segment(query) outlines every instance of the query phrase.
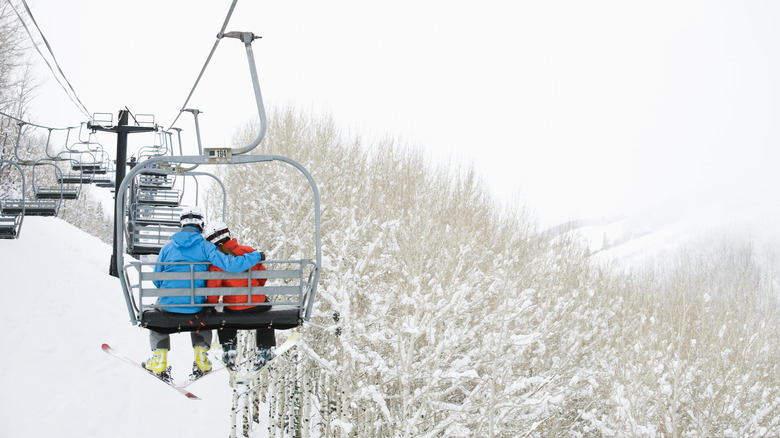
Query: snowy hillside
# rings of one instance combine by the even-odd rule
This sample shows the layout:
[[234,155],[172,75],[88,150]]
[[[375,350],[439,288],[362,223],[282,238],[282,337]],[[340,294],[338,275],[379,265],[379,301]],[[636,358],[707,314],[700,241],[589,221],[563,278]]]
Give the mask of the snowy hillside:
[[[230,391],[224,371],[189,387],[204,400],[191,401],[171,389],[101,351],[103,341],[130,357],[144,360],[149,356],[148,333],[130,324],[119,281],[107,274],[111,251],[109,246],[56,218],[26,217],[20,239],[0,241],[0,260],[4,308],[5,358],[0,364],[0,385],[3,389],[2,406],[0,410],[0,437],[169,437],[192,436],[206,437],[227,436],[230,430]],[[185,378],[191,369],[192,353],[188,335],[173,335],[170,362],[175,379]]]
[[684,213],[657,213],[643,212],[628,216],[577,221],[568,224],[571,229],[570,233],[583,242],[595,259],[602,260],[618,261],[625,265],[632,265],[656,257],[672,254],[684,246],[698,244],[703,241],[724,240],[752,242],[762,249],[780,248],[780,233],[775,225],[780,221],[780,211],[771,205],[762,205],[751,208],[730,209],[725,207],[700,209],[696,211]]
[[[493,318],[476,320],[473,306],[459,314],[472,319],[436,333],[432,324],[423,331],[383,332],[386,336],[425,353],[403,356],[393,352],[367,355],[352,346],[365,345],[380,351],[385,344],[361,322],[369,318],[377,319],[387,313],[365,315],[342,305],[342,318],[352,317],[360,327],[347,328],[338,341],[329,340],[328,346],[348,350],[330,363],[344,373],[320,389],[321,396],[353,397],[346,406],[380,406],[377,416],[405,415],[386,408],[396,391],[395,380],[409,377],[436,384],[425,399],[435,401],[439,391],[447,390],[450,379],[459,387],[465,382],[480,390],[489,375],[501,391],[486,401],[464,399],[452,415],[469,408],[465,422],[478,417],[482,409],[504,409],[505,436],[517,436],[518,429],[532,436],[559,436],[563,429],[541,430],[542,420],[565,408],[576,414],[555,419],[565,426],[612,436],[659,436],[661,430],[686,430],[677,436],[705,436],[704,431],[718,432],[711,436],[776,436],[778,410],[775,321],[745,315],[755,309],[727,288],[723,294],[694,300],[702,310],[697,318],[667,311],[678,303],[637,309],[628,294],[617,301],[609,290],[597,293],[562,290],[540,283],[538,294],[533,288],[521,290],[519,300],[525,307],[509,303],[522,316],[508,328],[513,334],[504,344],[490,345],[455,360],[449,352],[468,342],[475,326],[491,331]],[[133,437],[226,436],[230,430],[230,392],[225,375],[215,375],[190,387],[203,401],[193,401],[99,350],[104,341],[125,354],[143,361],[149,354],[147,332],[130,324],[117,279],[106,275],[111,248],[59,219],[26,217],[20,240],[0,241],[0,258],[6,302],[6,358],[0,366],[0,383],[5,391],[0,415],[0,437]],[[192,359],[187,335],[174,335],[170,361],[175,379],[187,375]],[[398,421],[383,424],[374,416],[370,421],[330,419],[347,434],[357,428],[391,430]],[[711,423],[692,426],[675,416],[681,406],[712,405],[712,410],[700,415]],[[485,436],[474,427],[457,426],[435,417],[430,436],[446,428],[446,436]],[[388,367],[389,359],[400,358],[420,360],[405,367]],[[416,343],[408,338],[441,333],[434,342]],[[565,265],[548,281],[565,285]],[[635,244],[651,242],[644,238],[665,235],[658,231],[631,240]],[[724,345],[744,345],[752,347],[733,351]],[[364,380],[349,375],[352,364]],[[387,434],[357,434],[353,436],[391,436]],[[539,269],[536,280],[547,274]]]

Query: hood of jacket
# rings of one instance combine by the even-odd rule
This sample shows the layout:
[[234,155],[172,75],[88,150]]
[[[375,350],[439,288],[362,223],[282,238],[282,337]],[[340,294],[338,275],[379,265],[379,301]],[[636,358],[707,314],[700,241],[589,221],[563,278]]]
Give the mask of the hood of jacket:
[[195,228],[189,227],[184,227],[180,232],[176,233],[171,236],[171,240],[176,247],[183,248],[188,248],[193,246],[204,238],[202,236]]

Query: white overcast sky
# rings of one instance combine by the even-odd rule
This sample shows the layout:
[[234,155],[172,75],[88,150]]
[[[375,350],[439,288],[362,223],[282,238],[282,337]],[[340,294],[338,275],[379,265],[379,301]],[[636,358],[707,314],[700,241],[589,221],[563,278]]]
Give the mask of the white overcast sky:
[[[676,205],[698,210],[703,201],[716,209],[769,204],[776,193],[780,110],[780,3],[772,1],[635,1],[631,0],[473,1],[239,1],[227,30],[251,31],[262,36],[253,46],[266,106],[294,104],[301,108],[331,113],[344,128],[382,136],[387,134],[424,149],[434,158],[473,163],[499,198],[517,194],[546,223]],[[168,128],[187,97],[225,19],[231,0],[27,0],[63,71],[90,112],[116,113],[126,105],[133,113],[154,114],[158,124]],[[225,38],[188,106],[204,111],[200,118],[205,147],[228,143],[235,127],[255,115],[243,44]],[[47,70],[40,70],[41,87],[34,108],[35,121],[51,127],[76,125],[84,120]],[[191,116],[183,115],[176,124],[188,135],[194,132]]]

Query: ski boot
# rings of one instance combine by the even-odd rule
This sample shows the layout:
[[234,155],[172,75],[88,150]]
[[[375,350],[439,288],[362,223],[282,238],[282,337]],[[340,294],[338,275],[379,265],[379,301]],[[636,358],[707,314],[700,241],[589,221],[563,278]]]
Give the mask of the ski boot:
[[208,373],[212,370],[212,365],[208,357],[208,347],[202,346],[195,346],[194,349],[195,360],[193,363],[193,368],[192,372],[191,377],[197,378],[202,376]]
[[236,345],[232,342],[227,342],[221,345],[223,350],[222,360],[226,368],[231,371],[235,372],[237,369],[236,361],[237,357]]
[[171,374],[171,367],[167,365],[167,357],[168,349],[162,348],[153,350],[153,356],[147,361],[141,363],[142,367],[157,377],[169,383],[172,379]]
[[273,347],[258,347],[257,349],[254,366],[253,367],[254,371],[259,371],[268,363],[276,357]]

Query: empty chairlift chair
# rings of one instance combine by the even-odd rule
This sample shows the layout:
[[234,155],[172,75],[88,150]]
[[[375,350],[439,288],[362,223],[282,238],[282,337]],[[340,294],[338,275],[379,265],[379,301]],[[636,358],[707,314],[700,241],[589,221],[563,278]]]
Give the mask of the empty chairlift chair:
[[106,165],[105,169],[105,173],[96,175],[92,179],[92,183],[96,186],[100,188],[108,188],[112,189],[115,188],[116,180],[116,171],[111,160]]
[[154,167],[141,169],[147,173],[141,173],[133,181],[128,202],[129,207],[127,213],[128,220],[125,237],[128,243],[128,253],[135,256],[158,254],[162,247],[179,228],[178,220],[180,212],[180,205],[181,192],[173,188],[174,176],[156,173],[152,173]]
[[32,186],[34,195],[36,200],[77,200],[81,191],[81,184],[67,184],[60,182],[55,185],[40,185],[40,172],[36,179],[36,170],[43,166],[49,166],[53,167],[55,176],[52,180],[61,181],[62,172],[57,165],[47,159],[43,159],[35,162],[32,172]]
[[4,209],[7,199],[0,199],[0,239],[15,239],[20,236],[24,213],[24,207],[25,201],[24,197],[25,189],[25,180],[23,171],[19,165],[7,160],[0,160],[0,173],[8,170],[10,173],[14,168],[20,173],[20,192],[22,196],[21,200],[12,200],[12,202],[20,201],[21,211],[19,212]]
[[[6,215],[0,214],[0,239],[14,239],[18,238],[21,230],[22,221],[23,215]],[[0,200],[0,205],[2,202]]]
[[[2,202],[2,214],[7,215],[42,216],[53,217],[58,216],[59,211],[62,201],[60,197],[53,199],[37,199],[28,199],[25,192],[21,197],[12,199],[4,199]],[[33,176],[36,165],[33,165]],[[56,167],[52,163],[45,163]]]
[[[68,172],[63,172],[58,175],[57,180],[60,184],[79,185],[93,183],[94,174],[85,172],[83,168],[76,164],[75,168],[79,170],[74,170],[74,165],[72,164],[79,161],[75,158],[71,158],[67,161],[71,161],[71,170]],[[74,155],[69,152],[64,152],[60,154],[60,158],[71,157]]]

